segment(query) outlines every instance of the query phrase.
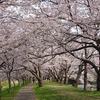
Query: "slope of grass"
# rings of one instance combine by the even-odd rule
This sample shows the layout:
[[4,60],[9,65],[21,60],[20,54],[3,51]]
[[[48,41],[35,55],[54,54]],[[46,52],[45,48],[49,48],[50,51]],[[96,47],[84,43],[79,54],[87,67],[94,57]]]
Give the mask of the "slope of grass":
[[23,86],[22,84],[20,88],[16,83],[16,88],[15,90],[13,84],[11,88],[11,93],[8,93],[8,87],[7,83],[4,87],[3,89],[2,87],[2,91],[1,100],[13,100],[16,95],[22,87],[26,86],[26,85],[30,83],[28,83],[26,84]]
[[35,93],[35,94],[38,99],[39,100],[100,100],[100,92],[94,91],[87,91],[81,90],[71,86],[66,86],[68,85],[61,84],[54,82],[44,82],[44,87],[39,88],[37,83],[33,88]]
[[1,100],[13,100],[14,97],[22,87],[20,87],[17,85],[16,84],[16,88],[15,90],[13,85],[12,88],[10,89],[12,89],[11,93],[8,93],[8,87],[6,87],[2,89],[2,93]]

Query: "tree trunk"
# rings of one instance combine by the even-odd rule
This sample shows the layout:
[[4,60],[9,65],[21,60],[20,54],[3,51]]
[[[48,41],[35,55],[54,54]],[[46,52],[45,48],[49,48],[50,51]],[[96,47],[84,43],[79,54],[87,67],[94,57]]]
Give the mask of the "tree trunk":
[[56,78],[56,82],[59,82],[59,80],[60,79]]
[[[84,90],[88,89],[86,88],[87,84],[87,64],[88,63],[84,62]],[[87,49],[85,47],[85,57],[87,60]],[[86,44],[85,45],[86,47]]]
[[97,73],[97,91],[100,91],[100,50],[99,52],[99,69]]
[[76,87],[77,87],[79,83],[79,80],[81,75],[82,74],[78,75],[78,78],[77,76],[75,83],[76,81],[75,86]]
[[82,72],[83,66],[81,65],[79,65],[78,73],[75,81],[73,84],[74,87],[77,87],[78,86],[80,77]]
[[7,75],[8,80],[9,88],[8,92],[11,93],[11,77],[9,72]]
[[19,79],[18,82],[19,87],[21,87],[21,84]]
[[26,80],[22,79],[23,83],[23,85],[25,85],[25,81]]
[[1,95],[2,91],[1,80],[0,82],[0,100],[1,100]]
[[64,84],[68,84],[68,80],[67,73],[67,69],[65,69],[64,72],[65,72],[64,83]]
[[84,69],[84,90],[88,89],[86,88],[87,86],[87,64],[85,62]]
[[74,87],[77,87],[79,83],[79,78],[81,77],[77,77],[74,83],[73,84]]
[[38,79],[38,81],[39,87],[43,87],[43,80],[42,79]]
[[99,72],[97,74],[97,91],[100,91],[100,69]]
[[64,84],[68,84],[68,77],[64,77]]
[[41,67],[38,67],[39,75],[38,84],[39,82],[39,87],[43,87],[43,82],[42,75],[41,71],[42,71]]
[[63,79],[61,78],[60,78],[60,82],[61,84]]
[[14,87],[14,89],[16,89],[16,85],[14,81],[15,80],[12,80]]

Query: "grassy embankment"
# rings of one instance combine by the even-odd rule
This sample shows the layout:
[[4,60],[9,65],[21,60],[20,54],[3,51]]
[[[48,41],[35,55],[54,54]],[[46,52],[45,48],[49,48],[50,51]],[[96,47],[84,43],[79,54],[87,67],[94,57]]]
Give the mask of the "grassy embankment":
[[71,86],[66,86],[68,85],[61,84],[54,82],[46,82],[45,80],[44,85],[44,87],[39,88],[37,83],[33,88],[35,93],[35,94],[38,99],[39,100],[100,100],[100,92],[94,91],[87,91],[81,90]]
[[8,82],[6,81],[4,81],[0,84],[2,84],[2,93],[1,100],[13,100],[15,96],[18,92],[18,91],[24,86],[20,87],[17,85],[17,81],[16,84],[16,88],[15,90],[13,84],[11,90],[12,90],[11,93],[8,93]]

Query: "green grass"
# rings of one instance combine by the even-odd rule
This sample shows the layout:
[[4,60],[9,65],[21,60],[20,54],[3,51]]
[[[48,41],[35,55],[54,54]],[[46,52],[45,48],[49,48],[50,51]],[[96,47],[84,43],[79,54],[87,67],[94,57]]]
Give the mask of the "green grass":
[[71,86],[66,86],[68,85],[61,84],[54,82],[49,82],[45,81],[44,83],[44,87],[39,88],[37,83],[33,88],[36,96],[38,100],[100,100],[100,92],[94,91],[87,91],[81,90]]
[[4,86],[6,87],[2,88],[2,91],[1,100],[13,100],[16,95],[22,87],[26,86],[28,84],[26,84],[23,86],[22,84],[20,88],[17,84],[16,87],[16,88],[15,90],[13,84],[11,88],[11,93],[8,93],[8,86]]
[[15,90],[13,85],[12,88],[10,89],[12,89],[11,93],[8,93],[8,87],[6,87],[2,89],[2,93],[1,100],[13,100],[14,97],[22,87],[20,87],[17,85],[16,84],[16,88]]

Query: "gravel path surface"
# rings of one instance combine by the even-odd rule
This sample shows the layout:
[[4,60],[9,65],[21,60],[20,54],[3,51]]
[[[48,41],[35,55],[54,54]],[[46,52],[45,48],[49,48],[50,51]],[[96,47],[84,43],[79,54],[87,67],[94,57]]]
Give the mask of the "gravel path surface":
[[14,99],[15,100],[36,100],[33,93],[33,89],[31,88],[33,88],[33,84],[30,84],[26,86],[21,89]]

